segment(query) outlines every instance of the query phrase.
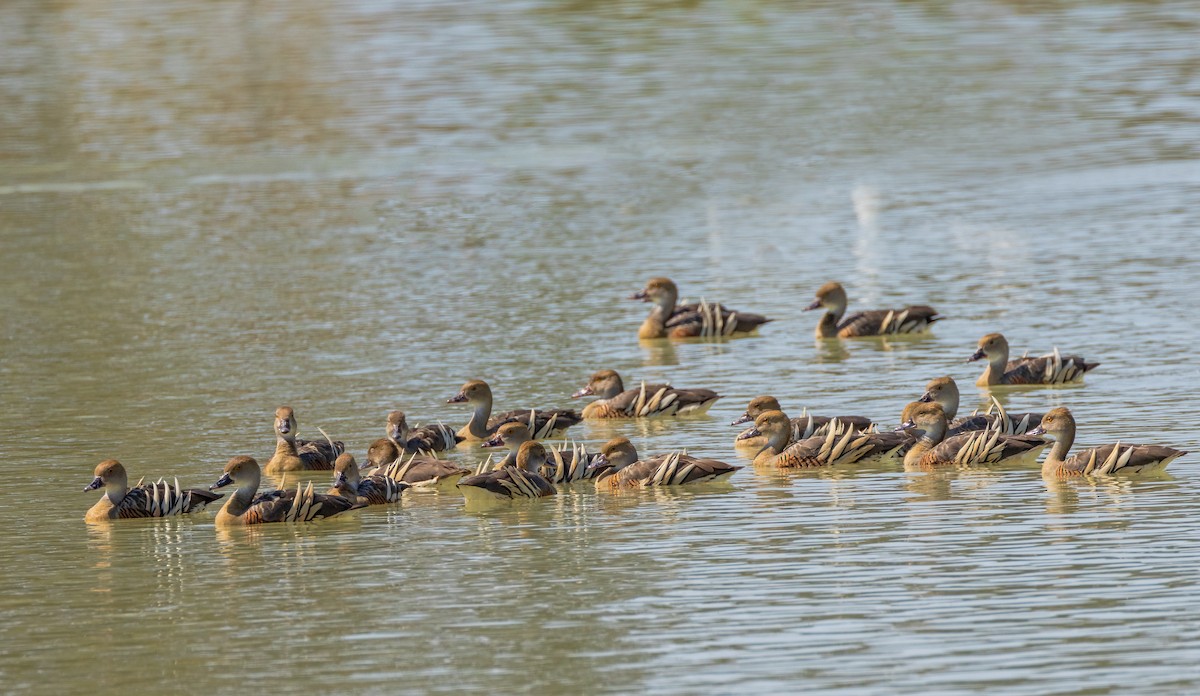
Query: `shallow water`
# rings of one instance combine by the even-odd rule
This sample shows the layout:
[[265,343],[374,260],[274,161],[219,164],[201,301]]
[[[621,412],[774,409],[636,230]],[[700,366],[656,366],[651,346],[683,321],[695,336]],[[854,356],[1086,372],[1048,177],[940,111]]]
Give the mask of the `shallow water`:
[[[608,692],[780,691],[1059,693],[1186,692],[1200,684],[1195,454],[1158,479],[1044,483],[1035,469],[907,474],[887,464],[796,476],[741,470],[724,489],[599,496],[583,487],[546,501],[469,513],[454,495],[413,496],[402,505],[317,524],[217,533],[210,516],[89,528],[80,519],[95,495],[80,493],[100,458],[119,457],[135,477],[166,475],[207,486],[232,454],[270,455],[273,408],[292,404],[308,438],[321,427],[361,456],[393,407],[420,421],[466,422],[466,410],[444,403],[470,377],[490,380],[500,408],[562,406],[596,368],[724,393],[706,419],[574,428],[591,447],[625,433],[646,453],[676,448],[732,460],[732,421],[755,394],[774,393],[791,412],[858,413],[891,423],[931,376],[954,375],[969,409],[987,402],[966,359],[981,334],[1003,330],[1017,352],[1063,348],[1102,362],[1083,387],[1012,391],[999,396],[1014,411],[1070,406],[1080,423],[1079,445],[1141,440],[1197,450],[1194,420],[1200,117],[1199,11],[1190,3],[897,3],[795,7],[770,3],[403,3],[63,4],[16,2],[0,6],[0,223],[7,272],[0,276],[0,393],[9,494],[0,519],[11,540],[0,551],[0,674],[12,692],[126,691],[171,684],[184,691],[270,690]],[[724,343],[641,345],[633,338],[645,306],[622,300],[652,275],[671,275],[685,293],[776,317],[757,337]],[[845,283],[855,308],[929,302],[947,316],[927,339],[814,343],[811,292],[831,278]],[[463,447],[454,457],[473,464],[481,452]]]

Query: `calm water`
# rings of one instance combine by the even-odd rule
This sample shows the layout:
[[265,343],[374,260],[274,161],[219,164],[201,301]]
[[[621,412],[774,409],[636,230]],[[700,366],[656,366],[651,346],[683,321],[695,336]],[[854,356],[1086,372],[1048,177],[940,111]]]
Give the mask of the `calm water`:
[[[676,448],[733,459],[731,420],[755,394],[774,393],[788,409],[867,414],[890,424],[931,376],[955,375],[968,409],[985,402],[966,359],[980,334],[1003,330],[1017,352],[1063,347],[1103,362],[1084,387],[1006,394],[1013,410],[1074,409],[1083,445],[1126,439],[1196,450],[1197,232],[1200,227],[1200,10],[1192,3],[805,3],[357,3],[45,3],[19,0],[0,5],[1,450],[10,492],[1,508],[0,676],[7,692],[141,691],[167,683],[181,691],[767,692],[772,691],[1063,693],[1189,692],[1200,688],[1200,476],[1195,453],[1158,479],[1045,484],[1035,469],[907,474],[889,465],[794,476],[742,470],[725,490],[602,496],[581,489],[538,503],[469,514],[455,495],[414,496],[404,505],[319,524],[218,533],[210,516],[89,529],[80,518],[97,496],[81,493],[97,460],[117,456],[132,472],[209,485],[232,454],[269,455],[273,409],[292,404],[305,437],[322,427],[361,455],[393,407],[420,421],[466,422],[466,411],[444,403],[467,378],[488,378],[502,408],[563,405],[594,369],[722,391],[710,418],[648,425],[581,426],[574,435],[594,445],[620,432],[648,453]],[[641,346],[633,339],[645,307],[622,299],[652,275],[671,275],[684,291],[778,318],[756,338],[720,344]],[[841,279],[857,307],[928,301],[949,317],[928,340],[815,345],[805,305],[827,279]]]

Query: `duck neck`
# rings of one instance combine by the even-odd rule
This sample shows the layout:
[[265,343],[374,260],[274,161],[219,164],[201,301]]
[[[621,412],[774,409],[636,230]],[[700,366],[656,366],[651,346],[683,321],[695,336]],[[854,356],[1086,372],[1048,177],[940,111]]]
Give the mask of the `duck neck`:
[[389,441],[400,450],[403,451],[407,448],[408,436],[409,431],[407,427],[397,428],[394,429],[389,427],[386,436]]
[[224,506],[223,511],[227,514],[237,517],[239,517],[247,511],[251,505],[259,486],[260,481],[259,477],[255,477],[252,481],[247,482],[238,487],[230,497]]
[[127,483],[123,482],[106,486],[105,494],[110,502],[114,507],[119,506],[128,493],[128,488]]
[[930,428],[926,429],[905,455],[904,462],[907,465],[913,465],[918,464],[924,455],[926,453],[932,449],[944,439],[947,425],[943,422],[931,426]]
[[942,406],[944,412],[947,420],[953,420],[956,416],[959,406],[959,395],[956,393],[952,394],[943,394],[936,402]]
[[998,348],[994,354],[989,357],[988,364],[983,375],[980,380],[980,384],[984,386],[1000,384],[1005,373],[1008,361],[1008,352],[1006,348]]
[[790,433],[782,429],[769,433],[764,433],[767,439],[767,442],[755,457],[754,464],[761,464],[768,463],[781,453],[787,446]]
[[491,399],[479,400],[474,405],[474,410],[466,428],[470,436],[476,439],[484,439],[490,434],[487,428],[487,425],[492,407]]
[[816,332],[818,338],[833,338],[837,336],[837,324],[842,314],[842,309],[827,308],[826,312],[822,316],[820,321],[817,327]]
[[1071,426],[1059,432],[1054,433],[1055,440],[1045,461],[1047,463],[1053,462],[1060,465],[1066,458],[1073,444],[1075,437],[1075,428]]
[[671,295],[669,302],[657,303],[653,306],[650,313],[643,323],[639,331],[639,338],[660,338],[664,336],[666,323],[674,312],[675,298]]
[[275,456],[299,456],[296,447],[294,437],[288,437],[277,433],[277,445],[275,451]]

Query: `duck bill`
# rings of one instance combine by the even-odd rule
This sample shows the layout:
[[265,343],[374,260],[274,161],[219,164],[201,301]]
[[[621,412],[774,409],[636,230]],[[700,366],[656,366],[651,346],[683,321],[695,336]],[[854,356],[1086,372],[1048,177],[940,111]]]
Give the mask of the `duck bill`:
[[348,482],[346,476],[343,472],[339,472],[334,479],[334,487],[339,488],[347,486]]
[[972,354],[967,360],[967,362],[973,362],[981,359],[985,357],[986,353],[983,349],[979,349]]
[[910,419],[899,425],[895,430],[896,432],[910,430],[915,428],[916,426],[915,422]]
[[761,430],[756,426],[752,426],[739,436],[739,439],[747,439],[759,437],[763,434]]
[[601,454],[597,454],[587,468],[587,472],[595,472],[609,467],[610,465],[605,455]]
[[101,477],[96,476],[90,484],[83,489],[84,492],[95,490],[102,488],[104,484]]
[[633,294],[628,297],[629,300],[642,301],[649,301],[649,296],[645,290],[641,290]]
[[285,420],[280,420],[277,424],[276,428],[278,432],[282,435],[286,435],[290,433],[291,429],[289,422]]
[[399,427],[395,427],[389,430],[389,434],[391,439],[399,441],[401,438],[401,431]]
[[1039,425],[1032,429],[1027,431],[1025,434],[1031,436],[1042,436],[1046,434],[1046,430],[1039,424]]
[[593,389],[589,386],[586,386],[574,392],[571,396],[571,398],[578,398],[591,395],[595,393]]
[[803,311],[811,311],[819,309],[823,306],[820,300],[816,300],[806,307]]
[[213,485],[209,486],[209,490],[216,490],[234,483],[232,477],[228,473],[224,473]]
[[933,401],[934,399],[933,395],[929,392],[925,392],[917,401],[923,403],[928,403]]
[[495,435],[483,442],[479,445],[484,448],[495,448],[503,446],[503,441],[499,435]]
[[744,414],[731,422],[730,425],[733,426],[739,425],[745,423],[750,422],[754,419],[747,413]]
[[460,392],[446,401],[449,403],[462,403],[468,401],[467,397],[464,393]]

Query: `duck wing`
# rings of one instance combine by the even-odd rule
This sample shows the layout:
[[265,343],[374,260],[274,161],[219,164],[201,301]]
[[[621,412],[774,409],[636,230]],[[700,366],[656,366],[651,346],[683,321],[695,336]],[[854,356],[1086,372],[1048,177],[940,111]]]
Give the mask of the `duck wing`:
[[455,476],[463,476],[472,472],[468,469],[457,466],[448,461],[425,455],[418,454],[399,459],[389,464],[381,474],[393,480],[411,485],[421,485],[434,484],[445,478]]
[[748,333],[773,320],[759,314],[735,311],[716,303],[698,303],[678,306],[670,319],[666,322],[665,329],[670,336],[679,338],[698,337],[714,337],[729,336],[736,333]]
[[926,330],[930,324],[940,319],[936,310],[929,306],[919,305],[900,309],[868,310],[855,313],[844,318],[837,326],[839,337],[855,337],[915,333]]
[[313,487],[311,481],[305,489],[284,490],[280,489],[264,493],[258,496],[244,514],[247,524],[255,524],[281,522],[305,522],[333,516],[349,510],[364,507],[365,505],[344,497],[313,493]]
[[182,489],[177,482],[173,485],[160,478],[156,483],[140,484],[129,490],[118,507],[117,518],[136,518],[163,517],[184,514],[200,509],[209,503],[219,499],[223,496],[206,490],[194,489]]
[[[508,422],[519,422],[525,424],[534,435],[535,439],[542,439],[547,436],[553,431],[561,430],[577,424],[583,419],[580,413],[572,409],[553,409],[543,410],[531,409],[529,410],[515,410],[492,416],[487,423],[487,427],[491,432]],[[532,417],[534,422],[530,423]]]
[[458,483],[458,487],[471,487],[480,488],[500,496],[512,498],[533,498],[551,496],[557,492],[553,485],[540,475],[511,466],[507,466],[497,470],[464,478]]
[[1163,470],[1169,463],[1188,452],[1165,446],[1114,443],[1078,452],[1067,459],[1062,466],[1069,471],[1084,473],[1114,474],[1118,473],[1127,474],[1150,473]]
[[410,431],[406,447],[409,453],[421,451],[443,451],[454,447],[466,438],[458,436],[453,428],[440,424],[432,424],[419,427]]
[[364,476],[360,481],[358,487],[358,497],[371,505],[387,504],[400,501],[403,491],[409,488],[410,484],[380,475]]
[[344,443],[340,441],[334,441],[331,448],[329,441],[313,441],[295,440],[297,455],[304,463],[306,469],[321,470],[332,470],[336,459],[345,449]]

